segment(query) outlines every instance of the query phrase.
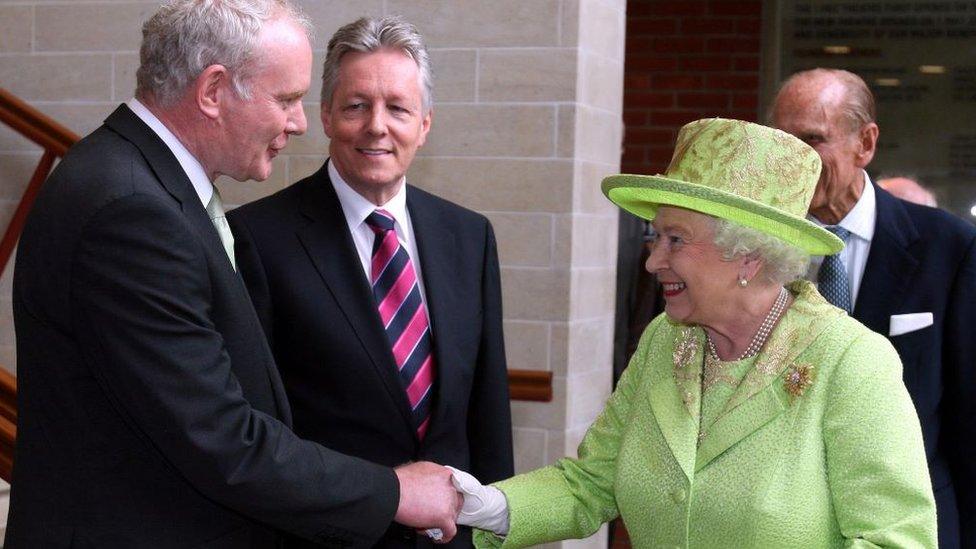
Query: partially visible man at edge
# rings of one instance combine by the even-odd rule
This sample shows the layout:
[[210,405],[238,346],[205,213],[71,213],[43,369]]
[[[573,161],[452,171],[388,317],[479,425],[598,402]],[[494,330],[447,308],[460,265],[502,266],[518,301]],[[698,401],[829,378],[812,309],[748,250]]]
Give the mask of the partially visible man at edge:
[[[329,143],[329,158],[316,173],[275,194],[236,209],[229,215],[241,269],[293,406],[296,433],[324,445],[377,463],[391,465],[412,460],[427,460],[475,471],[489,483],[513,474],[512,432],[502,325],[501,287],[496,246],[491,223],[483,216],[407,184],[405,174],[432,125],[431,65],[422,36],[412,24],[393,16],[363,18],[340,28],[330,40],[323,69],[321,117]],[[394,524],[376,545],[385,548],[425,547],[431,541]],[[453,546],[470,546],[470,532],[463,528]]]
[[19,419],[12,499],[5,547],[278,547],[282,530],[333,547],[374,544],[394,519],[412,527],[440,527],[450,540],[458,502],[447,470],[431,463],[417,463],[394,469],[335,452],[293,434],[288,400],[245,288],[235,270],[232,239],[213,181],[221,174],[240,180],[268,178],[273,157],[307,125],[300,100],[309,88],[311,55],[308,21],[286,0],[176,0],[161,7],[144,26],[136,96],[109,116],[104,125],[73,147],[50,177],[34,207],[22,237],[14,277],[14,306],[19,371]]
[[845,304],[835,303],[873,330],[887,336],[899,354],[904,366],[903,377],[920,418],[938,514],[939,544],[941,548],[976,547],[976,420],[976,336],[976,228],[944,211],[899,200],[873,183],[864,170],[873,158],[879,133],[873,96],[863,80],[850,72],[833,69],[814,69],[795,74],[783,84],[773,103],[771,117],[773,125],[807,142],[820,154],[824,167],[808,213],[847,242],[846,248],[836,257],[841,261],[826,268],[832,258],[825,259],[816,276],[824,296],[837,295]]
[[877,181],[878,186],[900,199],[922,205],[933,207],[938,207],[937,201],[933,192],[921,184],[915,176],[897,175],[888,175],[882,174]]

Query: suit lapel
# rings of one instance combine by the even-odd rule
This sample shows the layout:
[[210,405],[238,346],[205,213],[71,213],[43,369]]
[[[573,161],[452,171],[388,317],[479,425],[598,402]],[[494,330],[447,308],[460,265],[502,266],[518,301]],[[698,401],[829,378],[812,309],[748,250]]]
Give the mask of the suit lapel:
[[875,187],[877,215],[875,229],[856,304],[852,315],[874,331],[885,335],[889,332],[890,314],[902,302],[919,265],[918,261],[911,252],[911,247],[919,238],[918,232],[901,202],[882,189]]
[[[160,184],[172,197],[178,201],[184,214],[197,232],[204,244],[222,258],[227,269],[234,271],[218,234],[190,180],[173,153],[158,135],[154,132],[125,105],[120,105],[106,120],[107,125],[134,144],[142,153],[147,162],[155,173]],[[240,290],[244,291],[243,283],[236,277]]]
[[438,214],[430,200],[421,190],[410,186],[407,191],[407,207],[417,246],[431,329],[436,368],[434,408],[431,417],[431,430],[448,423],[446,415],[463,412],[459,410],[449,410],[451,403],[465,401],[459,395],[453,394],[465,386],[461,379],[458,361],[451,358],[457,345],[458,325],[453,316],[460,310],[458,304],[464,297],[456,295],[457,289],[463,287],[455,277],[471,274],[471,270],[459,265],[455,234],[443,216]]
[[799,281],[789,285],[797,299],[784,315],[757,357],[756,362],[740,383],[721,413],[704,431],[696,459],[695,470],[700,470],[725,451],[774,419],[789,407],[789,397],[785,390],[784,375],[796,367],[816,365],[799,365],[796,360],[822,332],[843,313],[839,309],[828,307],[826,301],[816,293],[812,284],[806,281]]
[[676,336],[673,340],[672,355],[672,367],[655,369],[649,384],[649,395],[651,407],[658,425],[675,459],[690,481],[693,477],[700,416],[701,372],[704,348],[704,335],[702,329],[686,326],[674,326]]
[[327,169],[324,165],[309,181],[303,192],[300,208],[302,214],[311,221],[296,232],[309,258],[349,323],[371,361],[376,373],[400,411],[409,430],[413,431],[410,421],[410,409],[406,394],[400,384],[394,357],[379,317],[371,289],[366,279],[337,196],[328,175]]
[[[105,120],[105,124],[134,144],[140,151],[155,174],[159,183],[179,204],[184,215],[203,243],[218,259],[224,268],[222,279],[235,298],[251,307],[251,301],[243,282],[234,269],[217,232],[188,176],[173,153],[157,134],[123,103]],[[283,390],[283,386],[269,349],[265,346],[267,359],[263,361],[266,367],[270,388],[280,417],[290,426],[291,414]],[[257,333],[262,333],[255,314],[252,320]]]

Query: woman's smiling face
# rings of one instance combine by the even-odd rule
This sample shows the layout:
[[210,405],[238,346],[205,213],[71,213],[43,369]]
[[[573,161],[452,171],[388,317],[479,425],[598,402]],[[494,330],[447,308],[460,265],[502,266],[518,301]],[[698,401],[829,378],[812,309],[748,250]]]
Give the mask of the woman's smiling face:
[[650,254],[645,269],[656,275],[663,287],[666,304],[665,311],[671,319],[686,324],[709,325],[720,318],[723,307],[728,307],[730,293],[738,288],[739,262],[724,259],[721,251],[714,243],[714,219],[706,215],[676,207],[661,206],[652,224],[657,237],[648,243]]

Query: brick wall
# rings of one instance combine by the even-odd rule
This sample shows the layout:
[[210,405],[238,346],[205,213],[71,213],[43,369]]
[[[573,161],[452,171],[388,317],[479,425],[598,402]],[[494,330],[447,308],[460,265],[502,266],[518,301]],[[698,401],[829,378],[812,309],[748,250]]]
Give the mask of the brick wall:
[[673,1],[663,0],[630,0],[627,4],[627,29],[625,59],[624,105],[625,145],[621,169],[628,173],[662,173],[669,162],[676,132],[684,123],[701,118],[717,116],[756,121],[759,117],[759,80],[762,1],[695,0]]

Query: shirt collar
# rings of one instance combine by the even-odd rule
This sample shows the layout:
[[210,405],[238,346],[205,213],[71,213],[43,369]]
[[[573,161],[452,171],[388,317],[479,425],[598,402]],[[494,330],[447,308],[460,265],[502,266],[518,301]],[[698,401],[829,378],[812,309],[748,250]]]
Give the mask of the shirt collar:
[[381,207],[392,215],[399,227],[399,232],[403,235],[403,229],[406,225],[406,186],[404,178],[397,193],[383,205],[378,206],[361,195],[345,182],[330,159],[327,163],[328,172],[332,183],[338,196],[347,224],[351,227],[359,227],[374,210]]
[[190,180],[199,198],[205,207],[209,202],[213,193],[213,185],[199,161],[191,154],[177,137],[142,103],[134,97],[125,103],[134,114],[150,127],[162,140],[174,155]]
[[[855,205],[837,225],[847,230],[852,234],[868,242],[872,241],[876,219],[876,194],[870,178],[867,173],[862,170],[864,181],[864,187],[861,195]],[[807,216],[812,221],[823,228],[824,224],[813,216]]]

